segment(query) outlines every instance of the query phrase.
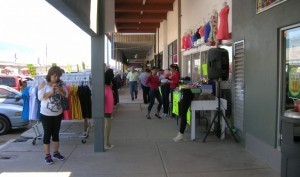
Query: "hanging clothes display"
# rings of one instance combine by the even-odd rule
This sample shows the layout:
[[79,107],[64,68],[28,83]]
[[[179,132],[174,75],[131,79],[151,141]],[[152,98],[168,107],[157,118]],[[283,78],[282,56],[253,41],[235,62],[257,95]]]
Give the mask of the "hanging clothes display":
[[82,113],[81,106],[79,98],[77,94],[78,88],[79,87],[75,85],[71,85],[73,86],[70,86],[70,92],[69,96],[70,94],[71,106],[71,115],[72,119],[79,120],[80,120],[84,117],[82,117]]
[[216,10],[215,9],[211,17],[210,18],[210,22],[209,22],[211,27],[211,31],[208,38],[208,42],[210,46],[214,46],[216,45],[217,37],[216,38],[218,31],[218,26],[217,28],[218,22],[218,14]]
[[186,39],[185,34],[182,38],[182,47],[180,48],[184,49],[188,48],[186,46]]
[[226,40],[231,38],[230,33],[229,35],[228,22],[228,18],[229,10],[230,10],[228,5],[225,5],[221,10],[219,14],[220,18],[220,22],[218,31],[217,35],[217,39],[220,40]]
[[[68,98],[69,108],[68,110],[64,110],[63,115],[63,119],[66,120],[71,120],[72,119],[71,114],[71,108],[72,106],[71,101],[71,97],[69,94]],[[66,90],[67,88],[68,93],[70,93],[70,86],[68,85],[66,85]]]
[[190,49],[192,46],[191,36],[192,35],[188,34],[185,36],[186,40],[185,38],[186,42],[186,49]]
[[27,121],[29,120],[29,100],[30,98],[29,91],[31,87],[29,87],[29,86],[25,88],[22,92],[21,97],[23,100],[23,108],[22,112],[21,119]]
[[39,109],[40,111],[40,101],[38,99],[37,94],[37,90],[38,90],[37,86],[31,86],[33,87],[28,87],[30,88],[29,91],[29,120],[39,120],[40,116]]
[[91,91],[89,87],[85,85],[86,86],[82,85],[78,87],[77,95],[78,95],[80,101],[82,113],[82,117],[85,118],[89,118],[89,120],[92,116],[91,103]]
[[206,43],[208,41],[209,35],[211,31],[210,21],[209,23],[208,21],[205,26],[204,33],[204,42]]

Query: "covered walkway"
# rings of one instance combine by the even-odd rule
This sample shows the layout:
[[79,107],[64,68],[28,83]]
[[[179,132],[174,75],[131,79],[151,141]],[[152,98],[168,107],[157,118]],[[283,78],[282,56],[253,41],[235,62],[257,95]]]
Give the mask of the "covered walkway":
[[[279,174],[247,152],[243,146],[234,142],[230,137],[222,141],[218,139],[213,135],[209,135],[205,143],[202,143],[205,127],[197,127],[197,139],[193,142],[189,141],[189,131],[185,135],[186,141],[176,143],[171,139],[178,133],[178,127],[175,120],[171,119],[161,119],[154,118],[154,109],[151,121],[145,118],[147,106],[142,103],[142,96],[139,92],[138,100],[132,101],[129,96],[129,90],[125,88],[120,91],[120,103],[116,108],[113,120],[111,137],[111,141],[116,147],[103,153],[95,153],[93,149],[93,131],[87,140],[86,144],[82,144],[80,138],[73,138],[61,137],[61,153],[66,156],[66,161],[54,161],[54,165],[45,165],[44,158],[42,141],[37,141],[37,144],[33,146],[31,140],[23,142],[13,142],[0,149],[0,177],[19,176],[25,177],[46,176],[94,177],[96,176],[107,177],[234,177],[279,177]],[[73,132],[82,131],[83,127],[82,122],[65,121],[62,125],[62,132]],[[32,137],[32,129],[22,135]],[[40,174],[45,172],[45,176]]]

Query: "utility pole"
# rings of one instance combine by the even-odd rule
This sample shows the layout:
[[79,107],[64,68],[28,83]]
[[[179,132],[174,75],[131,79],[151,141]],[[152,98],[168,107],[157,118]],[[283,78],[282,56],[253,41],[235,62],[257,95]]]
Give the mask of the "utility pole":
[[46,72],[48,71],[47,68],[47,42],[46,44],[45,57],[46,57],[45,60]]

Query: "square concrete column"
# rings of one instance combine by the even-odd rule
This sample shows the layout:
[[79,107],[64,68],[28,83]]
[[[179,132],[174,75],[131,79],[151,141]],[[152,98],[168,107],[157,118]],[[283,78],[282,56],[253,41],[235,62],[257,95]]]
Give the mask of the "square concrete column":
[[97,20],[98,24],[98,31],[96,36],[91,36],[91,54],[92,62],[91,60],[92,68],[92,84],[91,82],[92,88],[92,115],[94,123],[94,152],[104,152],[104,75],[105,69],[104,71],[105,40],[104,25],[105,27],[104,18],[104,10],[105,0],[98,0],[98,16]]

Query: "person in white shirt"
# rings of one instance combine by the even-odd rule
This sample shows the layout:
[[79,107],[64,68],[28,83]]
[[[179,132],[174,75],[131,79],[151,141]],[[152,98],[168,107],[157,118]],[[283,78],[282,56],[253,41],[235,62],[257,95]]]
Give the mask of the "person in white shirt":
[[137,99],[138,89],[138,85],[139,73],[136,71],[134,65],[133,67],[132,65],[131,70],[127,75],[127,78],[129,81],[130,92],[132,100],[133,101],[135,99]]
[[60,79],[62,72],[61,68],[57,66],[52,66],[49,70],[47,75],[46,80],[41,82],[38,87],[38,98],[41,102],[41,107],[40,111],[41,115],[41,119],[44,131],[43,141],[45,154],[46,154],[45,161],[46,164],[53,164],[52,158],[50,154],[50,140],[52,136],[53,147],[54,149],[53,158],[60,160],[64,160],[64,156],[62,156],[58,150],[59,148],[59,133],[62,119],[63,115],[62,101],[63,97],[68,97],[68,93],[65,87]]

